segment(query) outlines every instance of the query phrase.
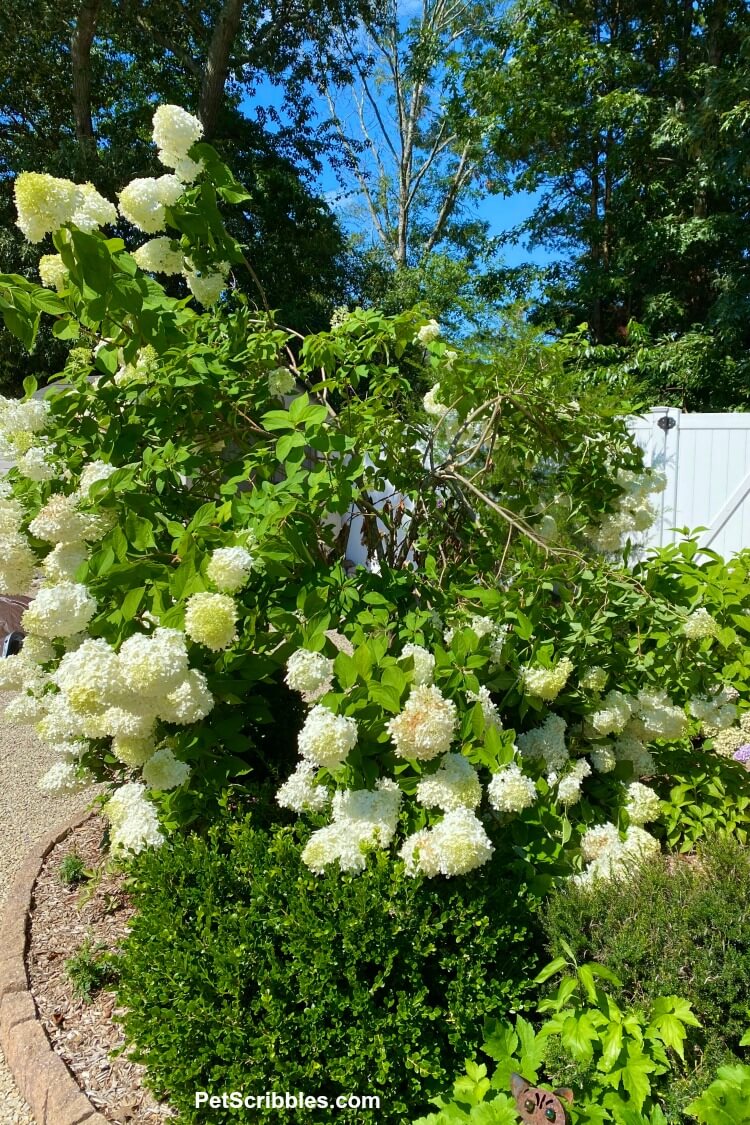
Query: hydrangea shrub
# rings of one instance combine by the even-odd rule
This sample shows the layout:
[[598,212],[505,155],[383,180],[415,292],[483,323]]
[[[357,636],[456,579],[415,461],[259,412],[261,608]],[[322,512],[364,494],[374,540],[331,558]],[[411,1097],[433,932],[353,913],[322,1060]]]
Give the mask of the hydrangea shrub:
[[[40,259],[41,286],[17,276],[0,276],[0,309],[8,326],[32,348],[41,315],[51,316],[54,334],[75,344],[59,381],[40,399],[29,381],[25,400],[0,403],[0,453],[16,462],[0,496],[0,585],[7,594],[32,593],[23,652],[2,667],[2,685],[22,692],[10,711],[58,750],[58,761],[43,783],[50,791],[105,777],[114,791],[107,808],[116,852],[138,851],[200,815],[244,776],[276,780],[278,804],[311,821],[305,859],[312,871],[361,871],[369,848],[393,848],[411,875],[460,876],[489,861],[501,836],[529,861],[557,861],[575,832],[589,879],[624,870],[623,856],[648,854],[662,807],[643,779],[669,773],[669,747],[736,726],[739,694],[748,687],[742,642],[747,594],[740,585],[726,596],[688,552],[626,571],[605,557],[647,524],[649,491],[656,487],[615,408],[570,399],[563,371],[543,348],[519,367],[514,352],[474,355],[447,348],[437,325],[415,311],[388,318],[371,309],[338,315],[329,332],[300,338],[232,289],[233,270],[253,269],[224,225],[220,205],[242,205],[248,196],[200,135],[199,122],[177,106],[156,110],[153,137],[168,173],[124,186],[117,210],[91,187],[26,172],[15,182],[20,227],[32,242],[51,236],[57,254]],[[369,565],[355,568],[345,553],[356,520]],[[157,237],[127,251],[133,228]],[[178,296],[167,294],[156,275],[177,276]]]

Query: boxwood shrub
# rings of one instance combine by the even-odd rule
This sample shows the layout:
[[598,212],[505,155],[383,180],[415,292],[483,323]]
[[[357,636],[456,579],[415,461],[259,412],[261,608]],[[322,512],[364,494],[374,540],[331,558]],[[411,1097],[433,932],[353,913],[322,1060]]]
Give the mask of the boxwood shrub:
[[194,1108],[194,1092],[303,1092],[310,1095],[375,1094],[382,1100],[378,1110],[296,1111],[295,1122],[402,1122],[427,1109],[427,1099],[447,1087],[457,1069],[480,1045],[484,1017],[505,1017],[532,1002],[531,980],[544,957],[534,902],[517,883],[511,883],[499,857],[472,875],[457,880],[408,878],[389,855],[375,853],[362,875],[314,875],[299,861],[303,830],[297,827],[262,828],[249,818],[214,826],[207,837],[185,836],[139,858],[134,869],[135,918],[121,958],[120,1003],[128,1010],[122,1021],[137,1058],[146,1063],[151,1086],[178,1107],[183,1121],[225,1122],[278,1120],[279,1109]]

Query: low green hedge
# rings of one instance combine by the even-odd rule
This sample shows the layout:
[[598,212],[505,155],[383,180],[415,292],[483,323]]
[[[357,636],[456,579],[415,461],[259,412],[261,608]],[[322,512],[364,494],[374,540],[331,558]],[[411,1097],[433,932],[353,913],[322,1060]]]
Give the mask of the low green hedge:
[[119,1001],[129,1010],[124,1020],[127,1037],[147,1066],[150,1084],[180,1109],[181,1120],[223,1122],[278,1120],[279,1109],[194,1108],[194,1092],[303,1092],[309,1095],[374,1094],[381,1098],[380,1110],[295,1111],[295,1122],[403,1122],[427,1107],[427,1099],[446,1087],[456,1070],[480,1045],[484,1017],[504,1017],[523,1009],[543,953],[534,902],[509,880],[499,858],[467,878],[425,881],[400,874],[390,855],[374,854],[360,876],[314,875],[300,862],[301,829],[260,829],[249,819],[215,827],[207,838],[185,837],[141,857],[135,865],[134,895],[138,911],[122,956]]

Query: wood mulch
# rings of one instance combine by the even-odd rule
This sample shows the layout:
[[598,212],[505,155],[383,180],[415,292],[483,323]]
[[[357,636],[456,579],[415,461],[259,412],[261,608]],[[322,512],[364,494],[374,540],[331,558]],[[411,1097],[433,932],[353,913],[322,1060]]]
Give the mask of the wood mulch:
[[[125,1042],[120,1025],[114,1021],[116,993],[106,988],[94,993],[89,1001],[78,996],[66,974],[66,963],[88,940],[94,950],[115,951],[126,933],[134,909],[123,887],[123,875],[105,871],[102,863],[104,855],[100,847],[105,822],[95,816],[77,828],[49,853],[35,887],[27,965],[31,989],[44,1027],[56,1053],[60,1055],[93,1105],[115,1125],[155,1125],[176,1115],[169,1107],[156,1101],[145,1085],[143,1067],[114,1052]],[[77,854],[95,877],[70,887],[61,882],[59,872],[61,861],[69,854]]]

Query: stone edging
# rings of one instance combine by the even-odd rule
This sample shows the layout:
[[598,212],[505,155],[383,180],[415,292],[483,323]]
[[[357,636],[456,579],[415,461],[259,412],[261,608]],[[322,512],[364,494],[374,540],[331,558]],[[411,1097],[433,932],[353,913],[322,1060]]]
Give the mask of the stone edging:
[[35,883],[46,857],[55,845],[93,814],[79,814],[34,845],[17,874],[9,892],[0,926],[0,1042],[9,1068],[38,1125],[108,1125],[106,1118],[97,1111],[82,1091],[60,1056],[54,1051],[40,1020],[30,988],[26,967],[30,914]]

